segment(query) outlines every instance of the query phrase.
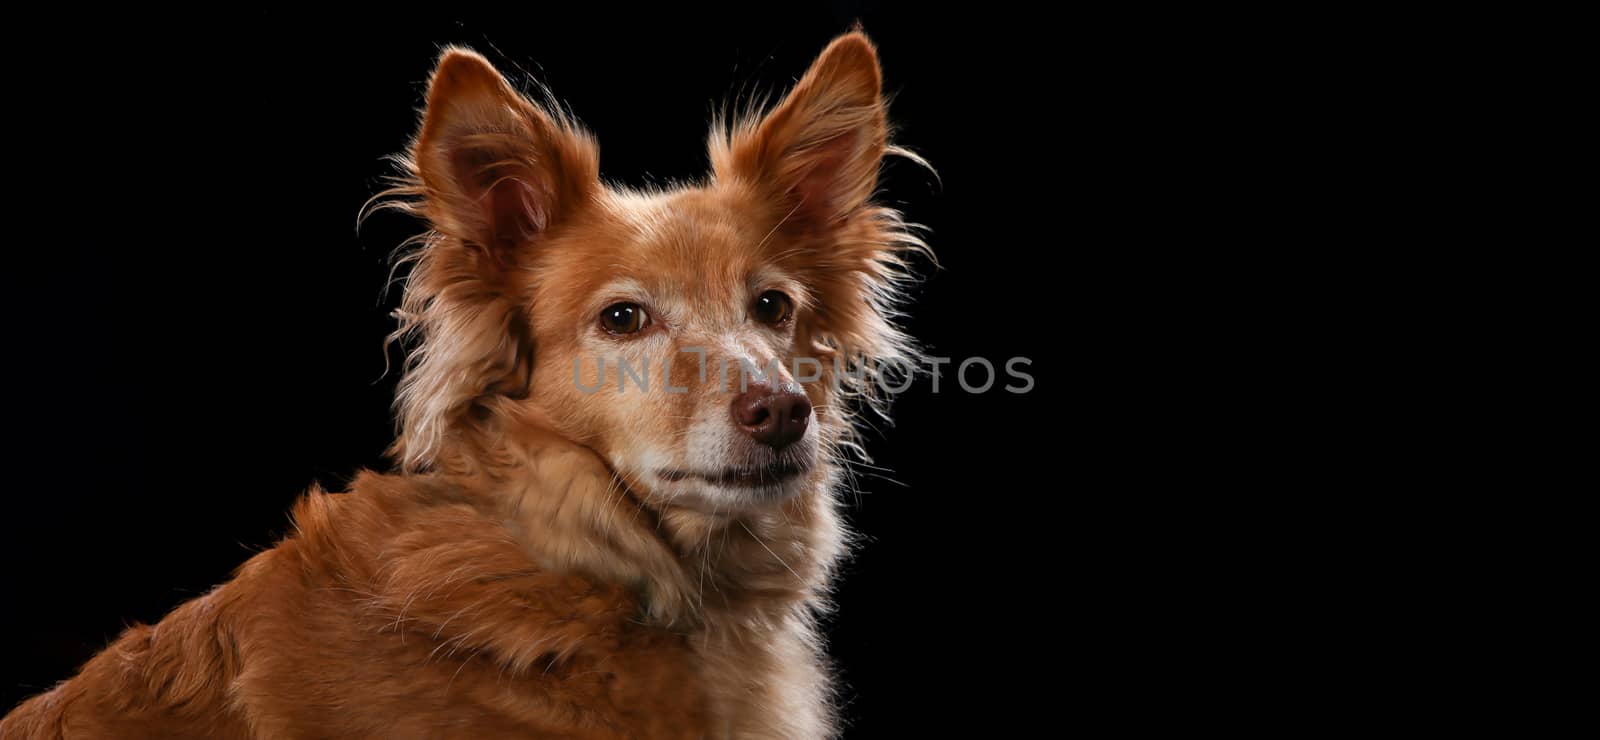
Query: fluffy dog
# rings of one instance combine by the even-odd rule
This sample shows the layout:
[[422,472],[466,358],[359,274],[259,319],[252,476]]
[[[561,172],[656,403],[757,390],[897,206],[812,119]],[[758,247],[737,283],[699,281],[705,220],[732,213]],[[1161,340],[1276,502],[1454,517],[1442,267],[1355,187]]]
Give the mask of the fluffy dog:
[[398,396],[394,471],[361,473],[344,493],[312,491],[295,505],[293,534],[245,563],[230,582],[176,609],[156,625],[130,628],[71,679],[15,708],[0,724],[4,738],[65,737],[822,737],[836,733],[828,673],[813,623],[845,541],[833,494],[852,435],[851,407],[877,402],[867,365],[913,358],[912,344],[892,322],[909,254],[925,248],[894,210],[872,203],[881,160],[891,148],[876,51],[863,34],[837,38],[777,106],[713,126],[710,177],[697,186],[639,193],[600,182],[597,143],[561,111],[531,103],[476,53],[450,48],[432,76],[421,126],[386,204],[424,218],[432,229],[414,242],[397,335],[410,349]]

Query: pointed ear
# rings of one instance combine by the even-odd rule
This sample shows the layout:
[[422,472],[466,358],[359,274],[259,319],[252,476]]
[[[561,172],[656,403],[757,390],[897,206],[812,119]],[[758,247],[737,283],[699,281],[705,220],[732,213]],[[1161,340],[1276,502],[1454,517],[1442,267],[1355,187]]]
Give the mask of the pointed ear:
[[738,124],[712,141],[712,163],[716,178],[748,180],[782,201],[786,212],[792,211],[787,223],[806,228],[828,228],[860,209],[873,193],[887,138],[886,112],[881,93],[881,74],[875,49],[865,35],[855,31],[833,41],[780,104],[759,121]]
[[423,123],[412,148],[412,158],[424,190],[424,208],[435,229],[472,247],[502,266],[513,263],[518,249],[535,241],[564,215],[587,200],[598,186],[598,150],[591,138],[562,120],[551,116],[525,99],[480,55],[460,48],[445,51],[431,79]]

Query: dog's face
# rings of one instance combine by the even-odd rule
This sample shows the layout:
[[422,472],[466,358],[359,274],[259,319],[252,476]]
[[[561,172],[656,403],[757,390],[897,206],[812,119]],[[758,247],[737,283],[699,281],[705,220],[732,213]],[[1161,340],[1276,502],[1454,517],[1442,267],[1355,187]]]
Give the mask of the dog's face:
[[481,56],[456,50],[445,54],[433,79],[423,126],[412,151],[421,208],[436,228],[409,283],[406,305],[424,336],[419,358],[401,390],[407,455],[448,436],[445,423],[427,424],[452,412],[438,398],[464,398],[472,415],[503,413],[524,417],[595,449],[636,492],[698,510],[728,512],[780,501],[819,482],[846,423],[838,409],[838,361],[897,351],[905,340],[887,321],[901,251],[910,243],[893,212],[869,204],[888,137],[876,54],[864,37],[854,33],[833,42],[781,104],[765,115],[712,133],[712,176],[702,186],[644,193],[608,188],[598,180],[598,147],[585,133],[522,98]]
[[560,245],[534,262],[532,291],[535,389],[529,401],[549,411],[568,435],[588,443],[638,490],[696,508],[722,510],[781,499],[803,487],[820,462],[824,441],[816,411],[828,395],[810,374],[795,375],[797,324],[813,306],[803,271],[783,254],[796,248],[794,240],[771,233],[781,215],[745,189],[709,187],[657,195],[605,194],[589,216],[574,220]]

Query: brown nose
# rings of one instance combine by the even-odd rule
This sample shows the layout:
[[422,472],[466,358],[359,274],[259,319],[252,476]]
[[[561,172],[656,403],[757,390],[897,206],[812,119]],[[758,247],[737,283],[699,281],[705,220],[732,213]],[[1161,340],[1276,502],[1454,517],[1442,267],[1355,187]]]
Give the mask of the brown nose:
[[733,400],[732,413],[735,424],[755,440],[779,450],[799,440],[805,434],[812,408],[809,398],[796,386],[781,386],[776,388],[764,382],[753,383]]

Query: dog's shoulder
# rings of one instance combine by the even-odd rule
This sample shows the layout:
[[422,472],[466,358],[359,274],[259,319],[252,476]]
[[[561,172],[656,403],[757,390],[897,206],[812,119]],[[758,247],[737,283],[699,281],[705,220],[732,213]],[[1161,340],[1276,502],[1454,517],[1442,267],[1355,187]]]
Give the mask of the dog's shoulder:
[[461,486],[404,476],[367,473],[357,477],[347,493],[311,492],[294,507],[295,536],[283,543],[299,574],[313,574],[320,586],[349,601],[383,630],[425,634],[432,640],[454,640],[453,647],[491,653],[511,670],[525,669],[543,657],[614,645],[638,608],[634,595],[624,588],[569,572],[556,572],[542,567],[510,532],[492,505]]
[[[464,727],[489,728],[497,706],[508,716],[530,712],[513,698],[572,707],[578,716],[609,717],[663,684],[654,680],[636,687],[614,672],[619,664],[654,675],[671,675],[672,695],[688,708],[666,713],[676,717],[698,705],[681,639],[639,625],[637,599],[629,589],[573,573],[543,568],[510,531],[498,510],[459,487],[418,476],[362,474],[342,494],[313,490],[294,506],[294,532],[276,547],[245,564],[229,587],[242,590],[241,603],[251,603],[241,630],[243,671],[234,694],[247,708],[253,727],[292,735],[307,727],[334,728],[350,736],[395,727],[459,716]],[[506,693],[510,686],[524,686],[526,694]]]
[[292,531],[280,543],[248,560],[227,584],[180,606],[155,626],[136,626],[87,664],[79,676],[22,705],[0,722],[4,737],[106,736],[129,737],[426,736],[447,725],[469,735],[494,736],[540,728],[558,736],[590,736],[594,728],[615,728],[602,736],[696,736],[703,720],[703,697],[683,635],[641,624],[634,590],[570,570],[542,567],[491,502],[478,499],[470,488],[415,476],[362,474],[341,494],[312,489],[294,507]]

